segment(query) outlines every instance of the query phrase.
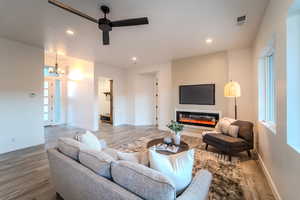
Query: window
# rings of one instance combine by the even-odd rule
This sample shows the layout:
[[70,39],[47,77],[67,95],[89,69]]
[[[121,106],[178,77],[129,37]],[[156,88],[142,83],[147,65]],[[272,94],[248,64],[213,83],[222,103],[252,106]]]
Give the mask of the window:
[[287,143],[298,152],[300,153],[300,137],[299,130],[300,108],[300,92],[299,88],[300,82],[300,0],[297,5],[295,0],[295,4],[290,8],[287,20],[287,70],[287,77],[286,75],[287,81],[287,114]]
[[275,132],[276,116],[275,85],[275,76],[274,57],[274,53],[270,53],[266,56],[262,57],[260,61],[259,80],[259,119],[270,127],[274,133]]

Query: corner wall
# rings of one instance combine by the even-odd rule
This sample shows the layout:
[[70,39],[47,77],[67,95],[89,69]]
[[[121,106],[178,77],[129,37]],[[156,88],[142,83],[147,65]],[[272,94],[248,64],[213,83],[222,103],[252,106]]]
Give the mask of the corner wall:
[[[21,43],[0,38],[0,122],[1,126],[0,141],[0,154],[45,143],[44,135],[43,120],[43,77],[44,55],[44,50]],[[34,93],[35,95],[31,97],[30,93]]]

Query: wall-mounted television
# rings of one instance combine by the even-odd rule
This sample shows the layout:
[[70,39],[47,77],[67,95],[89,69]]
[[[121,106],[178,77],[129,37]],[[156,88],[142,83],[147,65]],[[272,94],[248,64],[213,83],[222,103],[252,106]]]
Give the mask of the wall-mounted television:
[[179,86],[179,103],[182,104],[201,105],[215,105],[215,84],[202,84],[198,85],[185,85]]

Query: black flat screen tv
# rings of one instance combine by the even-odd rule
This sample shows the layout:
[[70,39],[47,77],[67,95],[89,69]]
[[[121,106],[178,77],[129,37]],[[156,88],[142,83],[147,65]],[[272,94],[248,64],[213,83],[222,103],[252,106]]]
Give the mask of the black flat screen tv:
[[185,85],[179,86],[179,103],[182,104],[201,105],[215,105],[215,84],[202,84],[198,85]]

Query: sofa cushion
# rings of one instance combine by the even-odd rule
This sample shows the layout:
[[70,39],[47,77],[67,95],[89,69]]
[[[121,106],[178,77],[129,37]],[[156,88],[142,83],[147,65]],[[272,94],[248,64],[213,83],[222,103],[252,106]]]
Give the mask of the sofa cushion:
[[136,152],[122,152],[118,151],[117,153],[118,155],[118,159],[121,160],[129,161],[134,163],[141,164],[147,166],[149,166],[149,155],[148,151]]
[[170,179],[165,176],[159,172],[150,168],[146,167],[142,165],[126,161],[119,161],[115,162],[112,162],[111,169],[112,177],[115,182],[123,187],[128,190],[144,199],[151,200],[176,200],[176,191],[175,186]]
[[225,147],[230,147],[234,148],[243,147],[248,145],[246,141],[240,138],[237,138],[229,136],[222,134],[207,134],[204,136],[204,140],[208,140],[217,144],[221,145]]
[[150,149],[149,153],[150,161],[150,167],[160,172],[170,178],[175,185],[177,195],[182,193],[190,183],[192,180],[192,173],[194,161],[194,149],[177,154],[171,155],[165,155],[158,153],[154,150]]
[[57,146],[59,151],[65,155],[77,161],[79,160],[79,152],[82,147],[84,147],[84,145],[77,141],[71,138],[59,138],[58,141],[58,146]]
[[115,160],[119,160],[118,153],[119,152],[115,149],[111,148],[105,148],[101,150],[110,156]]
[[111,175],[111,162],[115,161],[115,159],[103,151],[99,151],[91,149],[85,148],[84,148],[80,150],[79,155],[79,160],[81,164],[82,164],[93,171],[97,174],[103,177],[110,179],[112,178]]

